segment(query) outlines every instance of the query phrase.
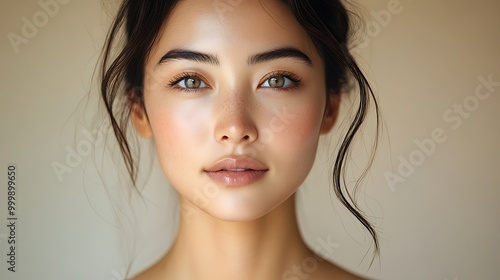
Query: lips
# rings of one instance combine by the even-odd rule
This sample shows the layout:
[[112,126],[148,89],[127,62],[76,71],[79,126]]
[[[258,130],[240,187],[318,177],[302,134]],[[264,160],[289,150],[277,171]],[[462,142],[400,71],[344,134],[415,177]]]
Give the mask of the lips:
[[268,170],[268,168],[258,161],[248,157],[226,157],[216,162],[210,167],[205,170],[206,174],[213,180],[225,186],[235,187],[249,185],[261,179],[265,175]]

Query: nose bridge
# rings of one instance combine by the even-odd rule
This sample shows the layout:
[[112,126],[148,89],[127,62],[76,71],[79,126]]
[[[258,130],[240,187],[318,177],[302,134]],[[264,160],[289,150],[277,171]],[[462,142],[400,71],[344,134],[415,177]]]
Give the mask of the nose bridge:
[[256,140],[257,136],[257,129],[252,117],[252,102],[249,93],[236,89],[218,93],[217,105],[215,109],[216,118],[215,137],[217,141],[234,143],[247,142],[252,142]]
[[240,91],[232,90],[225,93],[219,94],[221,106],[219,108],[221,112],[227,114],[232,115],[236,117],[241,117],[245,115],[248,109],[248,101],[245,95]]

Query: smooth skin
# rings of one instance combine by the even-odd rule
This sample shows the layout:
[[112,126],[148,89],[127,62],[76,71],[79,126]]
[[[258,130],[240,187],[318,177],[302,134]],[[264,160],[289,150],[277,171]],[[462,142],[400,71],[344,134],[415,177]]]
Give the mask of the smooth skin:
[[[306,178],[313,164],[320,135],[331,131],[336,119],[340,98],[338,94],[327,98],[323,63],[311,40],[284,4],[277,1],[246,0],[229,10],[221,12],[209,1],[184,0],[179,2],[170,15],[145,65],[144,107],[135,104],[131,116],[136,131],[143,137],[152,138],[163,171],[180,196],[181,217],[178,234],[170,250],[161,260],[133,279],[242,279],[361,279],[327,261],[318,261],[318,268],[308,272],[302,269],[302,262],[309,257],[318,258],[302,239],[296,219],[294,194]],[[229,187],[216,183],[204,172],[220,159],[239,156],[250,157],[265,165],[269,171],[256,182],[242,187]],[[276,55],[278,49],[295,50],[286,52]]]

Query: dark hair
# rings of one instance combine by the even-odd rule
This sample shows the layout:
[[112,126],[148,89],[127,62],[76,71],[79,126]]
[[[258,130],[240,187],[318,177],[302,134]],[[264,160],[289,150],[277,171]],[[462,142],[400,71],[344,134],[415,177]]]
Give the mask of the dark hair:
[[[349,52],[348,45],[352,32],[351,20],[353,15],[348,11],[340,0],[281,0],[288,6],[295,17],[311,38],[324,62],[327,94],[340,94],[348,85],[350,79],[356,80],[359,93],[359,102],[356,112],[340,146],[333,169],[332,178],[334,191],[341,202],[362,224],[369,232],[374,242],[374,256],[380,254],[377,233],[355,202],[354,194],[365,175],[373,160],[375,149],[371,153],[369,162],[355,185],[353,192],[349,192],[345,183],[345,169],[353,141],[364,121],[372,99],[375,109],[377,127],[375,137],[375,148],[378,141],[379,129],[379,113],[377,101],[367,80]],[[133,184],[136,185],[137,169],[131,149],[126,137],[129,118],[133,104],[144,106],[143,97],[144,65],[153,45],[157,42],[159,34],[167,17],[179,0],[124,0],[108,34],[101,58],[101,93],[116,138]],[[112,52],[120,32],[124,26],[126,38],[114,59]],[[117,97],[120,103],[116,103]]]

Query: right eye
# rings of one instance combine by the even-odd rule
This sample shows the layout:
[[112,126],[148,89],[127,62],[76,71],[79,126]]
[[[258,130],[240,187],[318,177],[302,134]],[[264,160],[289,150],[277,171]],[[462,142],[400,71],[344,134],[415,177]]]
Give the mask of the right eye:
[[195,73],[182,73],[182,74],[175,77],[169,82],[169,86],[170,86],[175,89],[187,91],[194,91],[205,88],[209,88],[208,87],[204,81]]

